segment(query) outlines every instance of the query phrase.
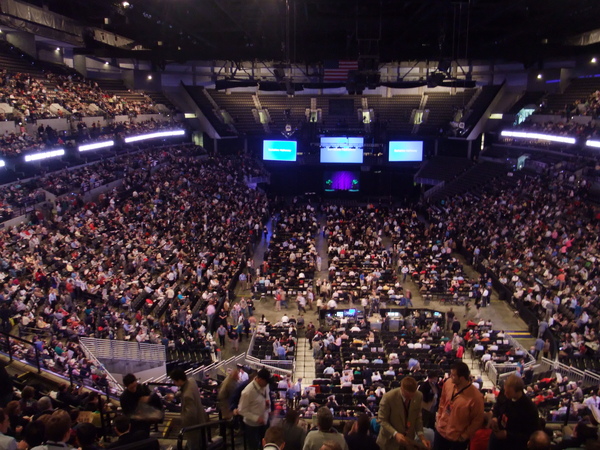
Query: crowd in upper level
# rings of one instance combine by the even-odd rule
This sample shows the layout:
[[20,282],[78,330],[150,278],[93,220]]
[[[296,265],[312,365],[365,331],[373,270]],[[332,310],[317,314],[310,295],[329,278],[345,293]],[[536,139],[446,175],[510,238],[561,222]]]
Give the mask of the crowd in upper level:
[[[142,114],[157,114],[158,110],[151,99],[145,95],[142,100],[132,100],[105,92],[93,81],[74,75],[63,75],[46,72],[46,79],[39,79],[30,74],[18,73],[10,73],[3,69],[0,73],[0,104],[4,103],[12,109],[12,113],[0,112],[0,121],[12,120],[19,126],[14,132],[5,131],[0,138],[0,153],[5,156],[11,156],[61,145],[71,139],[81,142],[93,140],[112,139],[116,136],[153,131],[155,129],[174,127],[172,123],[160,123],[149,121],[135,123],[130,121],[105,125],[93,124],[88,128],[81,118],[101,116],[105,119],[112,119],[117,116],[128,116],[132,118]],[[73,129],[69,132],[59,132],[48,126],[39,126],[37,133],[27,130],[28,124],[35,124],[39,119],[70,118]]]
[[96,82],[74,75],[59,75],[48,72],[45,79],[39,79],[30,74],[18,73],[12,74],[3,69],[0,73],[0,103],[5,103],[14,109],[10,115],[0,114],[0,120],[13,120],[17,122],[32,123],[40,119],[59,118],[75,115],[79,117],[102,115],[106,117],[113,117],[117,115],[126,115],[135,116],[141,114],[154,114],[158,112],[150,97],[144,97],[144,101],[132,101],[103,91]]

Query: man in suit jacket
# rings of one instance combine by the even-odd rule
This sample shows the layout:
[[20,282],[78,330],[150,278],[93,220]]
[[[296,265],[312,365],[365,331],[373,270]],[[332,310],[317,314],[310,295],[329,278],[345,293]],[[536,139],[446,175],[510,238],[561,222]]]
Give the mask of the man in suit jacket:
[[[183,369],[176,369],[171,373],[170,377],[175,385],[181,388],[182,406],[181,415],[182,427],[188,427],[201,424],[208,422],[208,416],[203,406],[197,384],[195,380],[187,377]],[[195,431],[184,434],[187,441],[187,446],[189,450],[196,450],[200,448],[201,431]]]
[[380,403],[378,414],[378,418],[381,426],[377,441],[381,450],[390,450],[424,448],[430,449],[430,442],[424,437],[422,418],[422,393],[417,390],[417,381],[411,377],[406,377],[402,379],[400,388],[394,389],[384,395]]

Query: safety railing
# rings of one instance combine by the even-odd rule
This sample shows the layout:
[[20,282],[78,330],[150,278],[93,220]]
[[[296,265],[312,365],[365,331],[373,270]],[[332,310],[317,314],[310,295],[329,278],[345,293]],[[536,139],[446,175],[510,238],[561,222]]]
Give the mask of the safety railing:
[[289,366],[289,369],[285,369],[278,367],[270,365],[271,361],[263,360],[270,364],[267,364],[257,358],[250,356],[246,356],[246,365],[253,369],[258,370],[264,368],[268,370],[272,373],[282,376],[288,376],[292,377],[293,373],[292,372],[292,365]]
[[553,370],[556,373],[560,373],[563,377],[567,377],[573,381],[582,381],[583,386],[596,386],[600,385],[600,375],[588,370],[583,371],[555,360],[551,360],[543,357],[540,362],[543,371]]
[[79,342],[85,345],[92,354],[98,358],[115,359],[132,361],[159,362],[163,363],[167,361],[165,346],[158,344],[153,344],[112,340],[81,337]]
[[[233,427],[233,421],[229,420],[220,420],[183,428],[180,430],[177,441],[177,450],[184,450],[184,439],[197,439],[196,445],[192,445],[188,442],[187,448],[197,448],[201,450],[207,450],[213,448],[218,448],[235,450],[235,435]],[[212,429],[217,427],[219,428],[219,436],[212,437]],[[244,448],[246,448],[245,435],[244,436]]]
[[86,355],[87,359],[92,361],[95,366],[100,368],[106,375],[106,377],[110,391],[114,392],[116,395],[120,395],[124,390],[120,383],[116,380],[98,359],[90,350],[85,344],[81,338],[79,344]]
[[496,386],[498,383],[498,372],[495,366],[496,365],[490,364],[488,367],[487,375],[493,385]]

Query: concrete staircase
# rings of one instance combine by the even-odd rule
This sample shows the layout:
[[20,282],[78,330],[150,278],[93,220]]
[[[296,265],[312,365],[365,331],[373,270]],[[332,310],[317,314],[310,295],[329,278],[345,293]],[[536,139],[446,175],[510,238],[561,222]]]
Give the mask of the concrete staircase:
[[303,337],[298,339],[298,345],[296,357],[296,361],[295,380],[302,378],[302,386],[303,390],[307,386],[311,385],[315,377],[315,362],[309,340]]
[[483,386],[480,388],[488,389],[492,389],[494,386],[488,377],[486,372],[480,369],[480,361],[477,359],[473,359],[471,351],[465,351],[463,357],[463,361],[469,366],[471,374],[477,378],[480,374],[483,381]]

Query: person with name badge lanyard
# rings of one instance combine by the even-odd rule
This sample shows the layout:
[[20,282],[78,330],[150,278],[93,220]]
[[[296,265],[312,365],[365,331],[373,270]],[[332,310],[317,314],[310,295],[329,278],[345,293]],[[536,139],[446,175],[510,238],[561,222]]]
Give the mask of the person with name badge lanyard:
[[444,383],[437,413],[435,435],[433,450],[465,450],[468,446],[468,441],[481,426],[484,419],[484,402],[482,393],[471,383],[469,367],[463,362],[457,362],[452,365],[450,378]]
[[378,412],[378,419],[380,423],[380,430],[376,441],[381,450],[390,450],[422,448],[430,449],[430,442],[426,439],[423,431],[422,412],[422,393],[417,390],[417,381],[411,377],[406,377],[402,379],[400,388],[393,389],[382,397]]
[[238,406],[239,414],[243,417],[243,421],[245,425],[245,435],[248,450],[260,450],[262,440],[268,427],[269,418],[271,409],[269,384],[271,380],[271,375],[269,371],[263,368],[257,374],[254,380],[249,383],[244,389],[241,394],[240,401]]

